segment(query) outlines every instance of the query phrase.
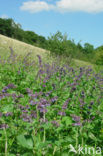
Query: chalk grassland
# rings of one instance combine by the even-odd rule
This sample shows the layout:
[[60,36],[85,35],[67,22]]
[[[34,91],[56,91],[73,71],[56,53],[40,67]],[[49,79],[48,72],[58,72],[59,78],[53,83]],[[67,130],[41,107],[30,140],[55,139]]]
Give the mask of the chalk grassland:
[[12,48],[16,54],[17,53],[19,55],[24,55],[28,53],[29,52],[31,52],[34,57],[39,54],[40,55],[43,57],[44,57],[48,54],[49,56],[49,51],[47,51],[43,49],[33,46],[17,40],[13,39],[10,38],[2,35],[0,35],[0,56],[4,56],[7,55],[7,51],[9,53],[10,50],[9,47],[13,47]]

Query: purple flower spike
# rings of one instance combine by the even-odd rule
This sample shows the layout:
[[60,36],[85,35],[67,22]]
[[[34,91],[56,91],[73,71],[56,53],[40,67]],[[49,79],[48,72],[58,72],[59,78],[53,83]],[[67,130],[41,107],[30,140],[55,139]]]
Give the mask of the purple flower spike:
[[79,122],[80,122],[81,117],[80,116],[72,115],[74,114],[71,115],[74,121]]
[[0,111],[0,117],[2,117],[2,113]]
[[30,101],[30,105],[35,106],[33,105],[37,105],[38,102],[36,102],[32,100]]
[[1,124],[0,127],[0,129],[6,129],[10,127],[6,124]]
[[51,122],[54,126],[59,127],[61,125],[55,120],[51,121]]
[[71,125],[76,126],[82,126],[82,124],[80,123],[74,123]]
[[93,105],[94,103],[95,102],[91,101],[90,105]]
[[5,115],[6,117],[11,116],[14,114],[12,112],[9,112],[5,113]]
[[13,84],[9,84],[7,85],[8,89],[12,89],[17,87]]
[[31,111],[31,117],[33,118],[37,118],[37,113],[35,111]]
[[58,112],[58,115],[62,116],[66,116],[66,113],[64,112],[60,112],[62,111]]
[[51,101],[52,102],[56,102],[58,98],[57,96],[56,96],[52,98]]
[[37,55],[37,56],[39,60],[39,65],[42,66],[42,60],[40,55]]
[[42,109],[41,107],[40,112],[43,112],[45,114],[47,111],[47,109],[43,108]]

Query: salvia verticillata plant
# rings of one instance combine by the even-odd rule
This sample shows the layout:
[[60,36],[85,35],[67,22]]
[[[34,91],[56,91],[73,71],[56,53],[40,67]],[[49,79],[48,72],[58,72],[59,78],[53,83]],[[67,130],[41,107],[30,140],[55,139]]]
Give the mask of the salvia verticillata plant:
[[76,150],[79,144],[83,146],[87,145],[89,147],[102,147],[103,143],[103,72],[95,73],[91,67],[83,67],[75,69],[68,65],[59,65],[54,62],[50,64],[48,64],[42,60],[41,56],[37,55],[38,61],[38,65],[28,59],[30,52],[22,59],[18,59],[11,47],[11,53],[9,57],[5,60],[1,58],[0,63],[0,154],[6,156],[10,155],[15,156],[15,155],[32,156],[43,156],[41,155],[50,156],[55,155],[53,156],[75,155],[71,151],[69,154],[69,147],[70,143]]

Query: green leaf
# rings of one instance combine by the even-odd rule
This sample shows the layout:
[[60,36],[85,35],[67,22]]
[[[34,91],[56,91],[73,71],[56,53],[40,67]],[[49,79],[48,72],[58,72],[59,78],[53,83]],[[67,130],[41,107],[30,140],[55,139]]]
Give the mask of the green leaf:
[[33,154],[29,152],[30,153],[26,153],[21,156],[33,156]]
[[68,152],[63,152],[61,156],[68,156]]
[[23,147],[27,148],[28,149],[33,149],[33,141],[31,137],[26,137],[23,135],[19,135],[18,137],[17,135],[17,140],[19,144]]
[[72,124],[72,119],[69,117],[63,117],[62,121],[65,122],[66,126],[68,126]]
[[97,139],[94,135],[94,134],[90,132],[89,135],[89,136],[92,140],[96,141]]
[[9,154],[9,156],[15,156],[15,154]]
[[8,105],[6,106],[1,110],[5,113],[14,111],[13,110],[13,105]]

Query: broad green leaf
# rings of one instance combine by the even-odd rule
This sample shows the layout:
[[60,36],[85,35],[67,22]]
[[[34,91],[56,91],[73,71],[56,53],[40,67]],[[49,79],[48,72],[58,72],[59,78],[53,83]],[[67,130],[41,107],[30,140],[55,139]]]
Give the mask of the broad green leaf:
[[67,126],[72,124],[72,119],[69,117],[63,117],[62,121],[66,123],[66,127]]
[[33,149],[33,141],[31,137],[27,138],[23,135],[19,135],[18,137],[17,135],[17,140],[20,145],[24,147],[29,149]]

